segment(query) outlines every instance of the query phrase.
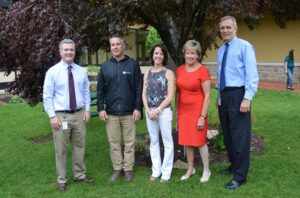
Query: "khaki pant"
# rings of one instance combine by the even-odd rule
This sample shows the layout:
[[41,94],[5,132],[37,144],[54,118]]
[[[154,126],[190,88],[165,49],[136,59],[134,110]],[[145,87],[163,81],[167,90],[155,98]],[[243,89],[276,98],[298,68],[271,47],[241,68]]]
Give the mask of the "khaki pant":
[[[122,170],[126,171],[128,170],[132,170],[135,162],[135,152],[134,148],[136,131],[135,122],[132,117],[132,115],[118,116],[112,115],[108,115],[108,119],[106,123],[107,134],[110,145],[110,153],[113,166],[114,170]],[[124,153],[122,153],[121,144],[122,136],[123,132],[124,149]]]
[[72,159],[73,177],[79,179],[83,179],[86,175],[86,169],[84,161],[85,147],[86,128],[85,124],[83,120],[83,110],[72,114],[70,113],[65,113],[57,112],[56,114],[59,118],[61,122],[66,121],[68,124],[68,129],[63,130],[61,125],[59,132],[53,129],[53,137],[55,149],[57,179],[58,183],[67,183],[67,175],[66,168],[67,164],[66,160],[67,152],[67,146],[71,141],[72,147]]

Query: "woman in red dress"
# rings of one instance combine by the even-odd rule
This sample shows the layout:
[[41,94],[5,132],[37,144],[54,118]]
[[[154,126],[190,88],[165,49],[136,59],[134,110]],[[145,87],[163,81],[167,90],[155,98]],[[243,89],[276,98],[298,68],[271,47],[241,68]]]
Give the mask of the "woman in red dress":
[[177,79],[176,83],[178,92],[178,116],[179,144],[184,146],[187,154],[188,168],[185,174],[181,178],[182,181],[188,179],[195,174],[194,159],[194,149],[198,147],[203,163],[203,172],[200,181],[201,183],[206,182],[209,180],[211,173],[209,167],[209,154],[206,142],[207,138],[208,120],[208,109],[210,98],[210,79],[209,70],[199,62],[201,55],[201,51],[200,42],[193,40],[188,40],[183,47],[183,52],[185,60],[185,64],[179,66],[176,72]]

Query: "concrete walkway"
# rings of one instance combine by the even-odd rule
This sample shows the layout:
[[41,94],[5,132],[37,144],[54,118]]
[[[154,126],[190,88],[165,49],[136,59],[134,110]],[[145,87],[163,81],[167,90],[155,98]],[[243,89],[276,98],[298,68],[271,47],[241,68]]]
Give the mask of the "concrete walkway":
[[[272,90],[283,90],[296,92],[300,92],[300,84],[294,84],[294,88],[296,89],[292,90],[286,89],[286,82],[282,82],[268,81],[262,81],[262,79],[259,83],[259,88],[263,89]],[[217,79],[216,78],[212,78],[212,83],[215,84],[217,83]]]
[[284,90],[296,92],[300,92],[300,84],[294,84],[294,88],[296,89],[292,90],[286,89],[286,84],[285,82],[281,82],[267,81],[260,81],[259,83],[259,87],[263,89],[276,90]]

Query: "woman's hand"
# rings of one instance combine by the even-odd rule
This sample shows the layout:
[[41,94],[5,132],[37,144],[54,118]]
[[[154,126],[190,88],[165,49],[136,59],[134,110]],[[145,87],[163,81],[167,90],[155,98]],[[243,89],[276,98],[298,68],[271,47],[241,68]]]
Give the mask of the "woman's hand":
[[154,120],[158,119],[159,115],[159,112],[154,109],[154,110],[149,111],[148,114],[150,120]]
[[205,122],[205,118],[204,120],[201,116],[198,120],[197,127],[199,130],[203,130]]

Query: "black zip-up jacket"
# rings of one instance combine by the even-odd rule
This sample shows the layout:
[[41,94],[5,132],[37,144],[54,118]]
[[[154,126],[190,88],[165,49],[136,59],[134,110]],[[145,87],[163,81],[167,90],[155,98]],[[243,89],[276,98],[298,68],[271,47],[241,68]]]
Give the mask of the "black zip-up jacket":
[[125,55],[125,58],[119,61],[114,58],[112,58],[104,63],[103,64],[98,75],[97,94],[97,102],[98,112],[106,110],[107,114],[114,115],[128,115],[133,114],[134,109],[141,111],[142,107],[142,82],[140,66],[131,58]]

